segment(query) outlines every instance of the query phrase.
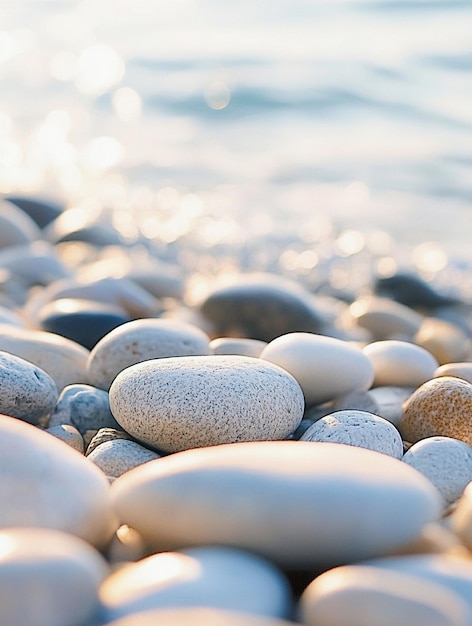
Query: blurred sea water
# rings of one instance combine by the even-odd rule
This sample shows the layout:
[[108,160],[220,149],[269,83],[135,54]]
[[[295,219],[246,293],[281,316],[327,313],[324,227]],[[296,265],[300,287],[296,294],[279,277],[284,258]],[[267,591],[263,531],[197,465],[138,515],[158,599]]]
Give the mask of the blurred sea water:
[[58,198],[85,211],[112,212],[114,223],[129,241],[138,237],[186,252],[190,266],[200,250],[210,250],[228,270],[233,266],[224,251],[238,250],[238,269],[279,269],[301,275],[309,274],[329,260],[329,281],[344,288],[367,272],[387,273],[406,264],[448,287],[453,284],[472,296],[471,206],[472,202],[472,2],[456,0],[292,0],[220,2],[213,0],[0,0],[0,193],[29,193]]

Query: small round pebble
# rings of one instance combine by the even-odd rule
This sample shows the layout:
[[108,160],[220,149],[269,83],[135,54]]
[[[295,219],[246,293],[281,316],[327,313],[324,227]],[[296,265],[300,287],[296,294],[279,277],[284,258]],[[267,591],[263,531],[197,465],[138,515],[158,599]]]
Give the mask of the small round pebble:
[[117,477],[134,468],[145,463],[159,458],[159,454],[148,449],[136,442],[124,439],[116,439],[102,443],[93,449],[86,457],[104,472],[106,476]]
[[192,448],[244,441],[283,439],[294,431],[303,417],[304,403],[302,390],[294,378],[283,369],[260,359],[233,355],[209,355],[154,359],[131,366],[117,376],[110,389],[110,404],[113,415],[124,430],[143,443],[166,452],[174,452]]
[[33,424],[39,424],[41,420],[49,415],[56,403],[58,392],[54,380],[44,371],[28,361],[7,352],[0,352],[0,413],[24,420]]
[[405,440],[414,443],[427,437],[438,436],[445,436],[460,440],[472,445],[472,384],[464,380],[454,377],[445,376],[429,380],[417,389],[413,393],[404,403],[403,413],[400,423],[400,430]]
[[100,613],[100,607],[98,593],[100,585],[108,572],[107,564],[99,552],[84,541],[71,535],[55,530],[40,528],[13,528],[0,531],[0,623],[4,626],[80,626],[97,623]]
[[414,444],[403,456],[403,461],[416,469],[426,476],[437,487],[443,498],[445,507],[456,501],[462,494],[467,484],[472,481],[472,447],[462,441],[448,437],[435,436],[423,439]]
[[148,611],[122,618],[109,623],[108,626],[160,626],[194,626],[198,625],[211,626],[297,626],[294,622],[267,617],[263,617],[245,614],[240,612],[226,611],[204,607],[165,609]]
[[301,437],[301,441],[315,441],[345,444],[370,449],[400,459],[403,455],[403,443],[399,432],[391,423],[378,416],[365,411],[355,410],[342,410],[330,414],[315,422]]
[[371,362],[375,372],[374,386],[405,386],[416,387],[433,377],[435,371],[438,366],[438,362],[432,354],[419,346],[405,341],[393,340],[387,340],[371,343],[364,348],[363,352]]
[[202,355],[208,355],[210,351],[209,344],[209,337],[197,327],[173,320],[161,319],[142,319],[129,322],[110,332],[95,346],[90,355],[87,366],[90,380],[96,386],[108,390],[112,382],[121,371],[138,363],[157,358]]
[[49,428],[45,431],[63,441],[72,448],[76,450],[82,454],[84,453],[84,441],[82,436],[78,430],[75,427],[68,424],[60,424]]
[[303,592],[300,602],[300,611],[303,624],[310,626],[394,626],[400,625],[457,626],[469,626],[470,615],[467,605],[457,594],[438,583],[421,579],[403,572],[383,570],[365,565],[349,565],[333,569],[318,576]]
[[283,575],[274,565],[257,555],[230,547],[201,547],[178,552],[165,552],[153,555],[123,568],[112,574],[101,587],[100,596],[105,609],[104,613],[107,621],[153,609],[204,606],[225,610],[235,610],[252,615],[275,617],[286,617],[292,608],[292,598],[288,582]]
[[238,354],[243,356],[258,357],[267,344],[267,342],[254,339],[240,338],[220,337],[212,340],[209,345],[211,354]]
[[351,392],[359,390],[367,390],[373,382],[374,372],[371,362],[360,349],[341,340],[330,337],[308,333],[290,333],[277,338],[270,342],[262,352],[260,358],[276,364],[285,369],[293,375],[299,383],[303,390],[307,405],[320,404]]

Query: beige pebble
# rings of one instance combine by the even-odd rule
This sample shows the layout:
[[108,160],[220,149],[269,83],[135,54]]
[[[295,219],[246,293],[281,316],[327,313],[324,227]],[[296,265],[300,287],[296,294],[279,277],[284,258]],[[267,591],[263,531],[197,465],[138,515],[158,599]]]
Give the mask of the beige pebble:
[[212,340],[209,345],[212,354],[234,354],[252,357],[259,357],[263,349],[266,347],[267,343],[263,341],[254,339],[244,338],[220,337]]
[[419,387],[413,393],[404,403],[403,414],[400,423],[400,430],[405,440],[414,443],[427,437],[442,436],[458,439],[472,446],[472,384],[458,378],[445,376],[431,379]]
[[434,377],[448,376],[452,376],[460,378],[467,381],[467,382],[472,383],[472,362],[467,361],[465,362],[460,362],[446,363],[437,368],[434,373]]
[[449,322],[435,318],[425,318],[414,338],[415,343],[429,351],[437,360],[440,365],[452,362],[462,361],[470,354],[471,346],[471,342],[468,336],[463,330]]
[[82,436],[78,430],[73,426],[69,424],[58,424],[47,429],[46,432],[54,436],[82,454],[84,454],[84,441]]
[[371,362],[375,372],[374,386],[395,386],[416,387],[433,377],[434,372],[438,366],[436,359],[431,353],[417,345],[405,341],[393,340],[386,340],[372,343],[363,348],[363,352]]
[[351,304],[348,310],[350,318],[353,322],[369,331],[374,341],[393,338],[400,339],[411,339],[419,329],[423,320],[423,316],[406,306],[387,298],[374,297],[372,296],[357,300]]

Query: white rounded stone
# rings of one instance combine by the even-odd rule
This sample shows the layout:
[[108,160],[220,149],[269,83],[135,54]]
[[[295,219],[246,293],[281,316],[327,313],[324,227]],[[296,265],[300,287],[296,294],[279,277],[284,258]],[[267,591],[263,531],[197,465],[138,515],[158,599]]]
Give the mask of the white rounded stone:
[[210,355],[156,359],[137,364],[121,372],[113,382],[109,392],[110,406],[114,417],[124,430],[141,442],[166,452],[174,452],[191,448],[243,441],[283,439],[294,431],[303,417],[304,406],[303,393],[295,379],[283,369],[260,359],[232,355],[226,356]]
[[378,416],[365,411],[357,410],[341,410],[330,414],[320,419],[307,429],[300,440],[305,441],[313,441],[345,444],[370,449],[400,459],[403,455],[403,443],[399,431],[389,422]]
[[245,614],[240,612],[226,611],[204,607],[194,607],[190,608],[162,609],[154,610],[128,616],[109,623],[108,626],[160,626],[195,626],[199,625],[210,626],[297,626],[294,622],[267,617],[263,617]]
[[36,626],[81,626],[98,622],[100,607],[98,593],[99,587],[108,572],[108,568],[104,559],[97,551],[84,541],[76,537],[56,530],[37,528],[13,528],[0,531],[0,623],[5,626],[23,625]]
[[69,424],[58,424],[47,429],[46,432],[54,436],[82,454],[84,454],[84,441],[82,436],[78,430],[73,426]]
[[101,471],[81,455],[40,429],[16,419],[0,415],[0,473],[2,477],[0,484],[0,528],[30,526],[60,530],[80,537],[95,545],[101,545],[111,537],[116,523],[110,506],[108,481]]
[[371,362],[375,371],[374,386],[417,387],[433,377],[435,371],[438,366],[438,362],[432,354],[420,346],[405,341],[391,340],[385,340],[372,343],[363,348],[363,352]]
[[410,397],[415,388],[409,387],[381,386],[370,389],[367,393],[377,406],[375,413],[392,423],[398,429],[403,413],[403,403]]
[[259,357],[262,351],[268,343],[257,339],[243,338],[220,337],[212,340],[209,345],[212,354],[233,354],[252,357]]
[[106,476],[113,477],[117,477],[134,468],[145,463],[159,458],[159,454],[148,449],[136,442],[124,439],[114,439],[103,443],[96,447],[87,457],[89,461],[91,461],[104,472]]
[[310,626],[395,626],[401,625],[455,626],[468,626],[470,614],[467,605],[457,594],[437,583],[421,579],[403,572],[390,571],[364,565],[349,565],[332,569],[318,576],[304,591],[300,600],[300,610],[303,624]]
[[422,473],[437,487],[443,498],[445,507],[451,504],[461,496],[467,484],[472,481],[472,447],[466,443],[450,437],[437,436],[423,439],[415,443],[404,455],[403,461]]
[[357,300],[351,304],[348,310],[351,320],[360,326],[368,330],[375,340],[379,340],[395,338],[412,338],[420,328],[423,319],[422,315],[402,304],[391,299],[371,296]]
[[367,390],[373,382],[374,374],[372,364],[359,348],[341,340],[330,337],[308,333],[291,333],[279,337],[270,342],[262,352],[260,358],[276,364],[290,372],[300,384],[304,393],[307,405],[319,404],[357,390]]
[[139,319],[121,325],[110,332],[97,343],[91,352],[87,365],[89,378],[92,384],[100,388],[108,390],[115,377],[123,370],[138,363],[153,359],[171,357],[197,355],[208,355],[210,351],[209,344],[209,338],[203,331],[196,327],[186,323],[165,319]]
[[14,327],[10,325],[0,324],[0,349],[22,358],[38,366],[50,375],[55,382],[59,392],[67,385],[77,383],[88,383],[86,365],[89,354],[87,349],[70,340],[53,333]]
[[113,505],[120,520],[136,529],[155,549],[176,549],[191,545],[226,544],[248,549],[289,567],[329,567],[387,553],[414,539],[426,524],[437,519],[442,509],[440,496],[436,489],[423,475],[399,460],[369,450],[338,444],[293,441],[243,443],[186,451],[145,464],[116,479],[111,487]]
[[472,362],[468,361],[464,362],[460,362],[448,363],[442,365],[436,369],[434,373],[434,377],[452,376],[463,379],[472,384]]
[[182,552],[165,552],[153,555],[116,571],[102,585],[100,595],[104,608],[104,616],[107,621],[153,609],[204,606],[225,610],[237,610],[245,613],[265,616],[286,617],[293,607],[289,583],[274,565],[262,558],[248,552],[227,547],[206,547],[189,549]]

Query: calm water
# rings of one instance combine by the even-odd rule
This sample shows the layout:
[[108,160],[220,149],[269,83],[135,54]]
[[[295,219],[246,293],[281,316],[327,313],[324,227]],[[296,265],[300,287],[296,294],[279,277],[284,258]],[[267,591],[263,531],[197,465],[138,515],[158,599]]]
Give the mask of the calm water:
[[[29,191],[59,197],[93,211],[113,209],[115,223],[131,241],[137,234],[164,244],[184,243],[211,249],[220,246],[245,247],[247,264],[269,269],[275,258],[286,270],[308,272],[334,253],[343,259],[371,255],[382,272],[407,262],[446,281],[459,272],[464,281],[472,268],[470,245],[472,189],[472,3],[468,1],[336,1],[276,0],[272,2],[197,0],[0,1],[0,192]],[[280,242],[279,250],[261,243],[269,239]]]

